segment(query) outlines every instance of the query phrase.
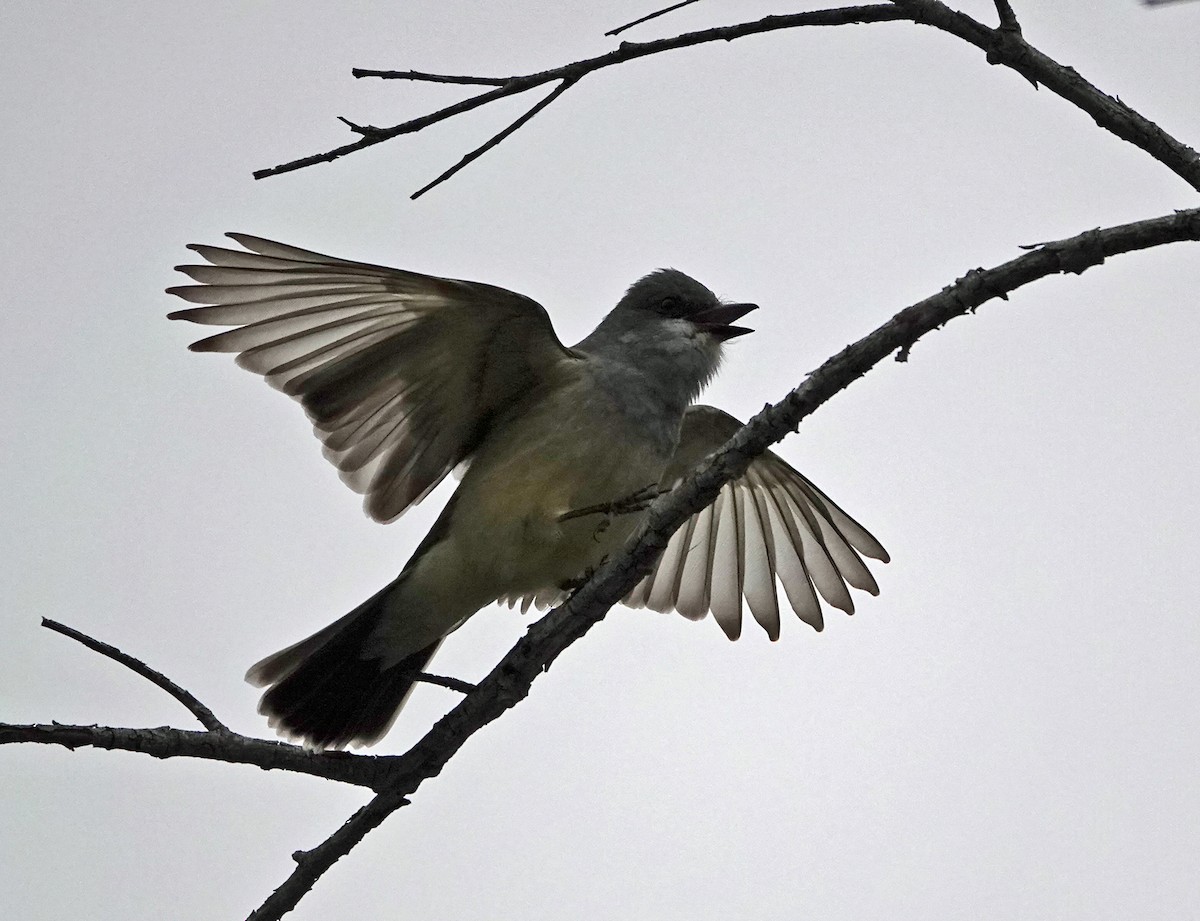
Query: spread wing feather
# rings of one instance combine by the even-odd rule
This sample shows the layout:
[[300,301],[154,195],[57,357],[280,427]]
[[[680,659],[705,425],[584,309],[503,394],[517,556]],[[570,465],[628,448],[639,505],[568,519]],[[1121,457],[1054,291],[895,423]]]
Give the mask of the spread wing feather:
[[[774,641],[780,634],[780,605],[776,584],[782,584],[787,601],[800,619],[820,631],[824,626],[821,600],[850,614],[855,609],[847,585],[877,595],[879,589],[862,556],[888,562],[889,556],[880,543],[818,488],[775,453],[768,451],[754,461],[743,476],[725,485],[712,505],[692,516],[672,536],[654,568],[624,600],[626,605],[679,613],[696,621],[710,613],[731,640],[741,636],[744,602],[757,622]],[[674,486],[709,455],[724,445],[743,425],[737,419],[714,407],[694,404],[684,416],[678,449],[660,483],[666,489]],[[528,596],[500,599],[512,606],[545,608],[564,601],[567,594],[554,587]]]
[[328,457],[349,487],[365,495],[364,508],[373,519],[390,522],[430,492],[450,470],[468,459],[495,415],[538,384],[558,363],[572,358],[556,337],[544,308],[527,297],[490,285],[435,277],[332,257],[244,234],[228,234],[243,250],[198,244],[190,247],[209,264],[177,267],[198,284],[169,288],[169,292],[200,306],[174,311],[169,317],[206,325],[236,327],[193,343],[192,350],[237,353],[237,362],[302,404]]
[[[820,600],[851,614],[855,609],[847,585],[876,594],[879,589],[861,556],[887,561],[889,556],[879,542],[806,478],[770,450],[755,460],[743,476],[724,486],[713,504],[695,515],[675,533],[653,571],[624,599],[629,606],[676,611],[695,620],[710,612],[731,640],[741,635],[744,600],[754,618],[773,641],[779,637],[780,621],[776,581],[782,584],[790,606],[802,620],[819,630],[824,626]],[[736,433],[742,423],[728,414],[711,406],[695,405],[685,414],[678,449],[661,482],[670,488]]]

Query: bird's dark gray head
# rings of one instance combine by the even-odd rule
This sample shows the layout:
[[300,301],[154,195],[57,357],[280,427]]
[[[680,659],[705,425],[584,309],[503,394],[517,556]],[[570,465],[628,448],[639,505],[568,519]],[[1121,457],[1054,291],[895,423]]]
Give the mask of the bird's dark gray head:
[[670,438],[677,436],[679,418],[720,365],[724,341],[751,331],[731,324],[754,308],[753,304],[724,304],[707,287],[675,269],[659,269],[635,282],[595,330],[573,348],[595,360],[591,369],[597,384],[611,392],[615,401],[634,413],[636,404],[647,415],[660,414]]
[[677,269],[663,268],[650,273],[631,285],[613,312],[647,312],[665,319],[683,319],[691,322],[721,342],[748,333],[751,329],[730,325],[734,321],[757,307],[752,304],[729,304],[721,302],[709,288]]

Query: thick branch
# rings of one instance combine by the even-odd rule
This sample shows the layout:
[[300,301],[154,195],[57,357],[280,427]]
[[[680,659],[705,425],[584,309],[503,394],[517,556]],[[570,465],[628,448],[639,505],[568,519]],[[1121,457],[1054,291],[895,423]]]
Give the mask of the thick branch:
[[[249,737],[232,731],[192,694],[156,670],[119,649],[60,623],[43,618],[43,626],[70,638],[141,675],[182,703],[207,727],[207,732],[188,731],[167,727],[135,729],[92,725],[42,724],[0,724],[0,743],[33,742],[61,745],[70,749],[89,747],[145,753],[157,758],[190,757],[256,765],[264,770],[281,769],[374,788],[389,776],[384,766],[391,759],[384,757],[357,757],[338,752],[314,752],[292,744]],[[466,682],[422,673],[418,679],[466,693],[475,687]]]
[[25,742],[60,745],[72,750],[86,747],[144,753],[156,758],[188,757],[256,766],[264,770],[284,770],[374,789],[389,783],[392,773],[387,766],[394,756],[363,756],[337,752],[314,752],[286,742],[253,738],[230,731],[189,731],[170,727],[132,728],[52,723],[48,724],[0,724],[0,745]]
[[558,655],[599,621],[650,570],[672,534],[685,520],[712,502],[723,484],[741,475],[759,454],[794,430],[805,417],[895,351],[904,355],[921,336],[995,298],[1007,299],[1009,293],[1040,278],[1063,272],[1081,273],[1112,255],[1184,240],[1200,240],[1200,208],[1163,217],[1084,233],[1066,240],[1049,243],[990,270],[975,269],[941,292],[901,311],[881,327],[825,362],[783,400],[764,409],[694,474],[651,506],[647,522],[625,553],[605,564],[565,603],[536,622],[483,681],[406,753],[388,762],[387,798],[377,797],[328,840],[305,854],[303,862],[252,918],[256,921],[274,921],[290,910],[328,867],[344,854],[348,838],[357,840],[405,802],[424,780],[437,775],[468,738],[525,697],[537,676],[548,670]]

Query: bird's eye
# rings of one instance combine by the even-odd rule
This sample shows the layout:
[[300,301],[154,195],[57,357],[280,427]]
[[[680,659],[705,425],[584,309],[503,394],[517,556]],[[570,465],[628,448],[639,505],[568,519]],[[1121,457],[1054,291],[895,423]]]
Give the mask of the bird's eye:
[[672,295],[668,295],[661,300],[660,307],[660,312],[664,315],[670,317],[679,317],[683,315],[683,302],[679,297]]

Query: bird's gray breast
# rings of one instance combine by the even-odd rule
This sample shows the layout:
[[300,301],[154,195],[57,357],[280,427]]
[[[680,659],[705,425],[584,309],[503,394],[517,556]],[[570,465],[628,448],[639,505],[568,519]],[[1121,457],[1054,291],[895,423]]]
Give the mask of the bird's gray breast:
[[[620,431],[626,439],[639,442],[640,446],[662,457],[664,466],[674,452],[684,411],[691,399],[685,389],[664,384],[663,377],[655,368],[644,369],[626,364],[598,359],[590,362],[589,372],[592,410],[614,433]],[[618,451],[621,445],[613,445]]]

